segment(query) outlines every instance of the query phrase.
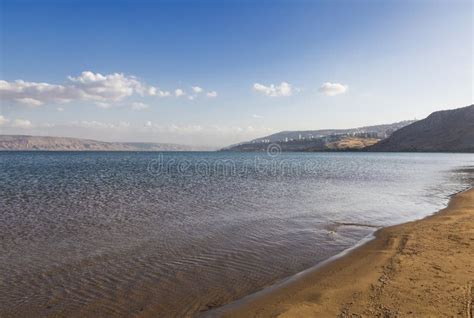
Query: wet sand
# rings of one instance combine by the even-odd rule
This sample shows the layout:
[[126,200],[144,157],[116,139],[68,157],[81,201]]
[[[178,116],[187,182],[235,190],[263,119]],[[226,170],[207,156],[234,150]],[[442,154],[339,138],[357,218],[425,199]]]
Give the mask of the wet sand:
[[474,297],[474,189],[453,196],[447,208],[436,214],[420,220],[381,229],[375,233],[375,239],[356,249],[344,256],[281,287],[246,301],[216,314],[226,317],[470,317],[474,317],[473,303]]

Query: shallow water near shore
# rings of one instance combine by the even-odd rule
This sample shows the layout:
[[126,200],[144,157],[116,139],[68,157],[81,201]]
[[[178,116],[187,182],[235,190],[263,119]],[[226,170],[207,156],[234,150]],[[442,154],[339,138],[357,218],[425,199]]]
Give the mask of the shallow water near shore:
[[474,154],[265,153],[95,153],[7,152],[0,155],[0,316],[151,316],[166,317],[192,315],[232,301],[310,267],[352,246],[379,227],[421,218],[444,207],[451,195],[473,184],[470,171],[474,163]]

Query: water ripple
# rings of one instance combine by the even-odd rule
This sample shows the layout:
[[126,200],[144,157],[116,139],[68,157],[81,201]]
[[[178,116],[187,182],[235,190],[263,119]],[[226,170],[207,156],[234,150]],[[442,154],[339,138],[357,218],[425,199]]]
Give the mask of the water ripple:
[[[275,160],[293,160],[298,166],[310,162],[313,169],[304,174],[274,174],[249,166],[246,173],[230,176],[220,173],[158,176],[148,173],[148,164],[159,154],[149,153],[0,153],[0,317],[35,317],[42,316],[94,317],[98,316],[175,317],[190,316],[246,295],[311,266],[351,246],[378,227],[418,218],[436,211],[446,203],[449,195],[474,183],[471,172],[474,161],[473,155],[413,154],[285,154]],[[258,154],[200,153],[166,153],[168,160],[231,160],[241,166]]]

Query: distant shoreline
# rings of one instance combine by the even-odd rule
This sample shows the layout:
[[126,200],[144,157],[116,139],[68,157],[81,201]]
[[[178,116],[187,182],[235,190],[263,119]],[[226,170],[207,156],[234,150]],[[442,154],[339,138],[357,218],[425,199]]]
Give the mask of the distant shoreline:
[[[109,153],[120,152],[137,153],[172,152],[200,152],[221,153],[225,152],[232,153],[246,153],[265,154],[265,151],[245,151],[223,150],[148,150],[105,150],[97,149],[85,150],[57,149],[59,150],[41,149],[16,149],[12,150],[8,149],[0,149],[0,153],[29,152],[42,152],[57,153],[61,152],[82,153],[80,152],[89,153],[94,152]],[[428,154],[432,153],[437,154],[472,154],[474,151],[464,151],[460,152],[456,151],[370,151],[363,149],[358,150],[352,149],[344,150],[341,149],[337,150],[304,151],[282,151],[282,153],[351,153],[380,154],[384,153],[391,154],[397,153],[406,154],[412,153],[421,154],[425,153]]]
[[90,150],[70,150],[66,149],[56,150],[46,150],[40,149],[36,150],[32,149],[16,150],[8,150],[0,149],[0,153],[28,152],[35,153],[43,152],[48,153],[58,153],[62,152],[71,153],[91,153],[95,152],[106,153],[145,153],[168,152],[184,152],[182,153],[189,152],[217,152],[214,150],[94,150],[96,149]]
[[212,147],[192,146],[179,144],[148,142],[110,142],[86,139],[66,137],[44,136],[20,135],[0,135],[0,151],[76,151],[74,152],[82,151],[86,152],[95,151],[123,151],[134,152],[179,151],[207,151],[217,149]]
[[472,316],[474,296],[474,269],[470,268],[474,261],[474,187],[453,196],[445,209],[423,219],[384,228],[376,231],[374,239],[345,252],[343,256],[300,274],[279,286],[250,295],[243,299],[204,314],[205,317],[291,317],[352,315],[375,316],[383,314],[403,316],[407,315],[420,316],[433,315],[437,316],[458,315],[468,317]]
[[[474,150],[464,151],[426,151],[422,150],[390,151],[379,151],[364,149],[326,149],[328,150],[308,151],[282,151],[282,153],[340,153],[338,152],[344,153],[348,152],[353,153],[447,153],[466,154],[470,154],[474,153]],[[265,153],[265,151],[247,151],[225,150],[216,150],[216,152],[223,152],[246,153]]]

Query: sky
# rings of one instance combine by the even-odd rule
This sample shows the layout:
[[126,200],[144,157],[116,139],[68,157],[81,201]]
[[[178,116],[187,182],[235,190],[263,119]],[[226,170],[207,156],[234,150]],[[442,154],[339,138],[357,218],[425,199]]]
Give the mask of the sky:
[[0,133],[75,137],[111,141],[143,141],[219,147],[260,137],[283,130],[310,130],[328,128],[348,128],[423,118],[435,111],[473,104],[473,42],[473,5],[471,0],[411,0],[259,1],[255,0],[189,1],[72,1],[24,1],[0,0]]

